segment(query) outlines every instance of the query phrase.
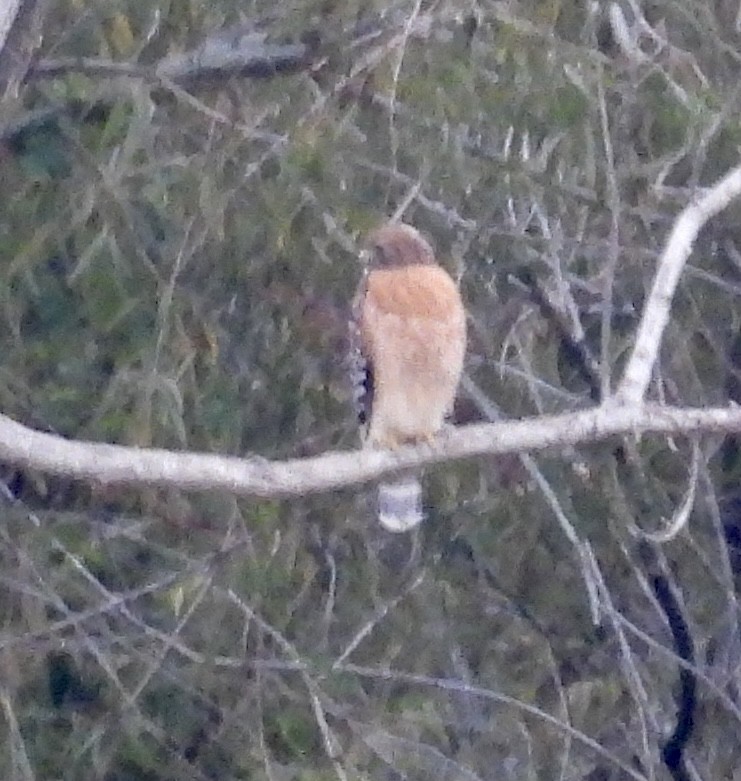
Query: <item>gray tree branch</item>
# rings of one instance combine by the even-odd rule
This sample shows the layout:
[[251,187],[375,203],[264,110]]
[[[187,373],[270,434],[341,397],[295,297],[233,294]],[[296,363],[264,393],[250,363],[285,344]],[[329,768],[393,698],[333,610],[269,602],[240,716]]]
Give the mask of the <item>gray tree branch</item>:
[[741,408],[688,409],[650,405],[611,408],[603,407],[567,414],[489,424],[480,424],[448,428],[432,445],[408,446],[394,451],[366,450],[351,452],[329,452],[317,457],[272,462],[259,457],[242,459],[215,455],[130,447],[73,440],[32,430],[0,414],[0,461],[21,467],[108,485],[154,486],[178,488],[184,490],[224,490],[238,495],[268,498],[288,497],[333,490],[370,481],[403,468],[414,467],[489,454],[541,451],[550,448],[599,442],[613,436],[653,434],[674,435],[714,432],[741,431]]
[[645,397],[664,331],[669,319],[671,304],[677,285],[698,233],[710,218],[722,211],[741,191],[741,166],[735,168],[714,185],[703,192],[684,209],[676,220],[659,264],[637,333],[635,344],[616,395],[616,400],[623,404],[640,404]]
[[19,85],[23,80],[40,41],[40,24],[42,8],[39,0],[0,0],[0,98],[7,94],[16,95]]

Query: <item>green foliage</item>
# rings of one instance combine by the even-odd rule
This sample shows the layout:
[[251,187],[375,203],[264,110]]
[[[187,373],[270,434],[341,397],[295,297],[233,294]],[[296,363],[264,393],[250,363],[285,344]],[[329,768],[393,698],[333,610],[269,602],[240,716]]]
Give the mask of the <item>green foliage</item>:
[[[578,317],[588,351],[616,383],[671,222],[696,191],[736,164],[740,137],[734,26],[664,0],[644,10],[659,38],[638,37],[643,56],[632,59],[606,36],[602,8],[580,2],[446,3],[409,3],[309,0],[299,3],[56,0],[47,4],[40,59],[93,58],[149,66],[240,22],[280,43],[319,34],[319,60],[311,70],[261,79],[217,78],[175,88],[150,75],[105,77],[94,71],[29,77],[22,87],[0,150],[0,408],[19,421],[71,437],[262,458],[302,457],[359,444],[343,365],[349,304],[362,270],[357,251],[368,231],[406,202],[404,217],[429,235],[446,267],[459,275],[470,315],[469,374],[488,399],[510,418],[572,410],[594,403],[563,326]],[[623,770],[547,720],[496,698],[510,696],[602,744],[625,766],[654,776],[675,668],[655,646],[669,642],[635,553],[634,527],[659,532],[686,496],[691,447],[678,438],[609,443],[536,459],[537,475],[516,456],[437,466],[424,476],[430,518],[417,537],[390,537],[376,527],[373,485],[320,496],[257,501],[149,490],[111,491],[0,467],[4,490],[0,590],[3,738],[0,777],[139,779],[204,778],[279,779],[374,778],[402,772],[409,778],[617,778]],[[675,304],[651,394],[681,405],[738,404],[738,214],[730,209],[703,232]],[[700,647],[727,650],[720,622],[734,612],[733,579],[723,537],[741,471],[738,443],[730,436],[717,451],[705,442],[691,530],[663,549]],[[701,777],[724,778],[736,771],[736,714],[707,687],[702,690],[704,721],[692,754]],[[607,610],[597,630],[590,615],[583,556],[565,535],[557,509],[590,544],[615,608],[643,633],[638,639]],[[602,342],[605,286],[616,240],[610,343]],[[563,317],[550,316],[532,289],[536,282]]]

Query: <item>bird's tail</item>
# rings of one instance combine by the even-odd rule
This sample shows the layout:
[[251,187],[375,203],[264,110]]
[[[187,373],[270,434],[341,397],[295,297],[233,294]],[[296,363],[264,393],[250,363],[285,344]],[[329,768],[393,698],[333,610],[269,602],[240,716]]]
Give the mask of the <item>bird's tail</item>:
[[405,476],[393,482],[385,482],[379,485],[378,492],[378,511],[380,524],[389,531],[396,532],[405,532],[420,524],[424,517],[422,506],[422,491],[420,481],[415,476]]

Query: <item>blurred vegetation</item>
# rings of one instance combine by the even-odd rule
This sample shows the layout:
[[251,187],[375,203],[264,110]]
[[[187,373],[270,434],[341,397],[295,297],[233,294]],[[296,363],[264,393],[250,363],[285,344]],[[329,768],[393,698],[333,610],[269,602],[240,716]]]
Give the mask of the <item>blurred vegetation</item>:
[[[5,95],[0,166],[0,411],[21,422],[70,437],[271,458],[308,455],[359,444],[343,363],[348,306],[361,272],[357,254],[364,233],[391,214],[418,187],[403,216],[431,237],[448,269],[459,277],[470,314],[469,375],[502,416],[519,417],[586,407],[595,395],[568,335],[578,321],[589,353],[618,377],[671,220],[696,192],[737,163],[741,131],[737,10],[733,3],[698,0],[636,2],[646,24],[622,8],[636,51],[616,41],[605,6],[568,0],[423,0],[301,0],[290,3],[232,0],[45,0],[39,60],[84,56],[148,66],[237,24],[279,41],[319,40],[317,55],[303,71],[259,79],[236,76],[182,87],[143,77],[77,72],[28,76],[18,93]],[[690,442],[651,439],[538,457],[539,476],[514,457],[428,469],[429,520],[416,537],[391,538],[375,524],[373,487],[291,501],[259,502],[149,490],[112,492],[2,467],[0,606],[1,777],[17,779],[277,779],[382,778],[613,779],[661,774],[659,748],[672,729],[677,667],[663,650],[672,641],[635,552],[631,528],[658,531],[681,503],[689,480]],[[741,471],[737,442],[703,440],[698,496],[688,530],[661,551],[658,559],[681,593],[704,674],[690,758],[701,778],[737,778],[739,763],[739,645],[735,581],[741,536],[735,490]],[[738,403],[741,268],[737,206],[704,229],[678,293],[651,394],[678,405]],[[556,519],[553,501],[595,551],[614,608],[643,635],[605,615],[594,625],[580,560]],[[500,697],[536,708],[600,745],[602,754],[569,731]]]

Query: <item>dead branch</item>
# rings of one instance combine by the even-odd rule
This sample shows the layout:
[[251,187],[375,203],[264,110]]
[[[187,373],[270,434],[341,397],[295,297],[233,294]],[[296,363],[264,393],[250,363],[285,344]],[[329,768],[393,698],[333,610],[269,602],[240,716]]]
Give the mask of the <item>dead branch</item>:
[[95,482],[104,485],[156,486],[192,490],[224,490],[238,495],[267,498],[288,497],[333,490],[370,481],[403,468],[415,467],[484,455],[540,451],[550,448],[599,442],[613,436],[650,434],[677,435],[714,432],[741,431],[741,408],[687,409],[651,405],[637,407],[603,407],[567,414],[491,424],[479,424],[447,429],[432,445],[402,447],[395,451],[366,450],[353,452],[329,452],[317,457],[273,462],[259,457],[238,458],[206,454],[139,448],[72,440],[28,428],[0,414],[0,461],[22,468]]
[[633,350],[616,394],[616,400],[622,404],[640,404],[645,396],[659,349],[664,330],[668,322],[673,296],[694,242],[701,228],[714,216],[727,206],[741,191],[741,166],[734,169],[687,206],[677,218],[664,251],[659,261],[657,273],[640,322]]
[[42,12],[42,4],[37,0],[7,0],[0,4],[0,96],[10,95],[17,98],[18,88],[25,76],[40,41],[40,24]]
[[27,78],[51,78],[74,72],[84,73],[90,76],[149,78],[155,80],[161,78],[179,83],[199,81],[206,79],[223,79],[233,76],[264,77],[304,70],[310,66],[316,47],[312,42],[291,44],[270,43],[264,33],[228,30],[207,38],[196,48],[187,52],[169,55],[152,67],[131,63],[92,58],[76,58],[72,57],[41,60],[30,68]]

